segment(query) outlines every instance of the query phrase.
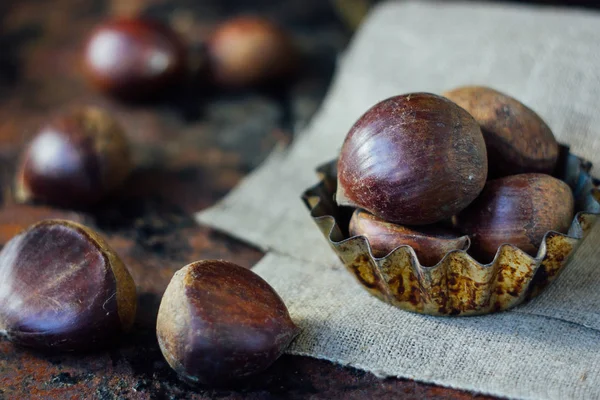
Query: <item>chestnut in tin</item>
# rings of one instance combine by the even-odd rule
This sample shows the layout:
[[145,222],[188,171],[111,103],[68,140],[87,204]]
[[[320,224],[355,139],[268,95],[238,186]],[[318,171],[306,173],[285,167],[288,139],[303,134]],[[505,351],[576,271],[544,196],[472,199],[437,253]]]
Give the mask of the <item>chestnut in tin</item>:
[[350,236],[362,235],[366,237],[371,247],[372,252],[375,257],[384,257],[399,246],[407,245],[413,248],[421,265],[428,266],[435,266],[449,251],[464,250],[468,247],[469,241],[467,236],[460,237],[451,230],[436,226],[423,226],[416,229],[387,222],[363,210],[357,209],[352,216],[349,227]]
[[338,162],[338,183],[336,200],[339,205],[363,208],[385,221],[408,225],[431,224],[448,218],[466,207],[482,191],[487,175],[487,158],[484,140],[478,124],[469,113],[446,98],[428,93],[412,93],[389,98],[373,106],[357,121],[346,136]]
[[159,345],[166,360],[182,379],[193,384],[218,385],[261,372],[272,364],[283,352],[298,333],[298,329],[291,319],[284,303],[270,285],[253,272],[232,263],[220,260],[208,260],[191,263],[175,273],[164,294],[159,310],[157,322],[157,334]]
[[137,302],[135,284],[125,266],[118,256],[96,232],[75,222],[64,220],[46,220],[34,225],[8,242],[0,253],[0,332],[17,344],[43,350],[66,351],[84,351],[95,350],[115,341],[132,326],[135,316]]
[[468,207],[455,217],[455,224],[461,232],[470,236],[472,244],[470,252],[478,261],[486,263],[491,262],[502,244],[511,244],[532,255],[536,255],[544,235],[549,231],[566,233],[571,225],[574,211],[574,200],[572,191],[566,183],[548,175],[531,173],[510,176],[489,181],[480,196]]
[[490,178],[493,178],[523,173],[552,173],[556,164],[558,156],[558,144],[551,130],[538,114],[514,98],[490,88],[477,86],[468,86],[455,89],[442,94],[468,111],[480,124],[486,144],[488,155]]
[[166,26],[156,21],[130,18],[109,21],[97,27],[90,36],[85,46],[84,55],[84,71],[91,84],[102,92],[126,99],[139,99],[158,94],[181,80],[185,73],[186,63],[186,49],[176,33]]

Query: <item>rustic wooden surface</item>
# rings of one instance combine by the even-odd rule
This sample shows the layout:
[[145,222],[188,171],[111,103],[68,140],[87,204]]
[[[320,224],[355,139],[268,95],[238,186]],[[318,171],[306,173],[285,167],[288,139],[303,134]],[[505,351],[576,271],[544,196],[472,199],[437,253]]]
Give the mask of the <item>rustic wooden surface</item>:
[[[284,356],[271,368],[260,376],[226,389],[191,388],[180,382],[164,361],[156,343],[155,322],[160,298],[174,271],[197,259],[224,258],[249,268],[262,257],[262,253],[224,235],[193,223],[192,213],[214,204],[265,158],[274,146],[288,144],[317,108],[327,88],[337,56],[351,36],[327,2],[319,0],[253,1],[253,8],[242,10],[237,1],[95,0],[1,0],[0,11],[0,247],[18,231],[43,218],[64,217],[81,221],[101,231],[128,266],[139,288],[139,311],[134,330],[113,350],[80,355],[48,355],[16,347],[0,338],[0,398],[193,399],[221,398],[228,399],[312,398],[339,399],[367,398],[448,399],[487,398],[468,393],[399,379],[380,380],[371,374],[304,357]],[[198,48],[214,24],[231,14],[250,10],[261,13],[291,28],[308,60],[301,76],[284,88],[228,93],[213,91],[197,80],[173,92],[162,101],[151,104],[122,104],[92,92],[82,79],[79,60],[82,41],[95,23],[115,15],[144,14],[163,20],[179,30],[191,48]],[[62,210],[44,206],[16,205],[12,198],[12,179],[18,154],[41,122],[53,113],[80,104],[96,104],[113,111],[127,131],[135,148],[136,170],[124,189],[92,210]]]

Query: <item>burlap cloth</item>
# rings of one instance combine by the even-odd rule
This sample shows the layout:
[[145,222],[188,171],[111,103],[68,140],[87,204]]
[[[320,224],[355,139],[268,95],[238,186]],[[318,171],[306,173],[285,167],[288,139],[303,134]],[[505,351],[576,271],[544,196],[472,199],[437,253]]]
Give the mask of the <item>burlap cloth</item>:
[[599,229],[595,229],[578,254],[578,258],[540,298],[515,310],[490,316],[463,318],[427,317],[395,309],[368,295],[340,264],[299,199],[302,191],[317,182],[314,167],[335,157],[349,128],[362,113],[376,102],[390,96],[413,91],[440,92],[464,84],[484,84],[513,95],[536,110],[549,123],[560,142],[570,144],[573,152],[600,164],[600,14],[562,9],[439,2],[389,2],[374,9],[358,33],[340,63],[335,81],[318,115],[288,151],[276,151],[264,165],[250,176],[221,203],[198,214],[198,221],[222,230],[269,252],[254,269],[280,293],[303,331],[287,352],[320,358],[370,371],[380,376],[397,376],[506,397],[541,399],[600,398],[600,312]]

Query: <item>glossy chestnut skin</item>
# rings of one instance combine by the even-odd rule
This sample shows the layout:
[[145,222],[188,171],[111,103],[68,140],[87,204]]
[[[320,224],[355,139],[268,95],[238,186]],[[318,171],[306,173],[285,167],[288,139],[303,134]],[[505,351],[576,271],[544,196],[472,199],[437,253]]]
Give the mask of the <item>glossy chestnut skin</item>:
[[100,236],[92,230],[75,222],[64,220],[46,220],[34,225],[8,242],[0,253],[0,331],[16,344],[51,351],[82,351],[95,350],[116,341],[122,333],[130,329],[134,321],[137,301],[135,285],[128,271],[118,256]]
[[260,372],[270,366],[283,352],[298,333],[298,329],[290,318],[286,306],[274,290],[261,278],[251,271],[232,263],[220,260],[207,260],[191,263],[175,273],[164,294],[159,310],[157,324],[157,335],[160,347],[166,360],[182,379],[193,384],[217,385]]
[[399,246],[407,245],[413,248],[421,265],[428,266],[435,266],[449,252],[455,250],[466,250],[469,244],[469,239],[466,235],[460,237],[451,230],[438,226],[423,226],[416,229],[387,222],[363,210],[357,209],[353,214],[349,226],[349,232],[351,236],[363,235],[367,238],[374,256],[379,258],[384,257]]
[[142,99],[146,96],[153,96],[158,94],[179,82],[185,74],[186,62],[186,49],[176,33],[166,26],[156,21],[130,18],[109,21],[97,27],[91,34],[85,45],[83,63],[85,75],[93,86],[100,91],[123,99]]
[[285,31],[271,22],[262,18],[249,16],[243,16],[226,21],[215,30],[207,42],[207,56],[213,80],[217,85],[235,88],[264,84],[268,82],[279,81],[293,73],[297,66],[299,58],[292,40]]
[[455,217],[455,225],[461,232],[470,236],[472,244],[470,252],[478,261],[485,263],[491,262],[500,246],[507,243],[514,245],[533,256],[536,255],[544,235],[550,230],[566,234],[572,222],[574,210],[574,200],[572,192],[567,184],[546,174],[529,173],[510,176],[489,181],[480,196],[468,207]]
[[523,173],[552,173],[557,162],[559,146],[551,130],[541,117],[532,110],[514,98],[490,88],[478,86],[468,86],[455,89],[442,94],[468,111],[480,124],[487,148],[489,167],[489,178],[493,178]]
[[15,196],[18,202],[26,202],[34,200],[60,206],[88,206],[96,203],[121,184],[129,176],[132,166],[129,144],[123,130],[110,114],[98,108],[84,107],[57,116],[43,126],[24,151],[17,171]]
[[463,109],[445,98],[430,93],[413,93],[388,98],[369,109],[354,125],[346,136],[338,161],[338,182],[336,200],[338,204],[362,208],[387,221],[405,225],[420,225],[434,223],[450,217],[467,206],[482,191],[487,175],[487,158],[484,140],[477,122]]

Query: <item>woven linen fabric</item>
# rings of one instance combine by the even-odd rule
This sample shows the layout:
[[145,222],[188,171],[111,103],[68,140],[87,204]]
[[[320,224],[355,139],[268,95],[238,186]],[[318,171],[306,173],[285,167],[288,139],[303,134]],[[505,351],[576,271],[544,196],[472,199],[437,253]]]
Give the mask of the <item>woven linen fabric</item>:
[[197,221],[227,232],[268,252],[254,270],[274,286],[288,304],[292,316],[304,330],[287,352],[320,358],[366,370],[381,376],[395,376],[512,398],[537,399],[600,398],[600,254],[600,225],[595,228],[579,251],[576,259],[538,299],[508,312],[479,317],[448,318],[423,316],[399,310],[368,295],[346,271],[312,220],[300,197],[303,191],[317,182],[315,167],[336,157],[349,127],[373,104],[393,95],[421,91],[437,93],[466,84],[488,85],[521,100],[544,118],[560,142],[570,145],[572,152],[594,162],[596,172],[600,170],[600,13],[542,7],[446,2],[404,1],[381,4],[371,12],[340,62],[332,87],[317,116],[287,151],[279,150],[218,204],[197,214]]

